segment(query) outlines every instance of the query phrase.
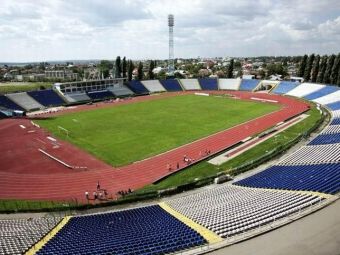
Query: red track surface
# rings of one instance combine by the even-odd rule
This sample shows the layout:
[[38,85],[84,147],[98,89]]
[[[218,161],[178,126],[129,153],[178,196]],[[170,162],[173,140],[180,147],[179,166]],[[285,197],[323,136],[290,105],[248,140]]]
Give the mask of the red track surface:
[[[183,161],[184,154],[196,160],[202,160],[206,156],[198,156],[207,149],[213,154],[222,151],[248,137],[261,132],[280,122],[284,121],[305,111],[309,108],[308,104],[291,98],[276,95],[256,94],[257,98],[276,100],[283,106],[280,110],[258,118],[167,152],[120,168],[113,168],[71,144],[58,140],[57,145],[47,138],[50,134],[46,131],[33,126],[30,119],[8,119],[0,121],[0,139],[1,143],[0,152],[0,199],[56,200],[64,200],[77,199],[84,202],[84,191],[95,191],[97,181],[100,181],[102,187],[115,197],[116,192],[120,190],[137,189],[153,182],[171,173],[166,166],[170,163],[174,168],[179,161],[180,165],[179,170],[187,166]],[[157,96],[148,96],[136,98],[118,103],[87,106],[85,105],[64,112],[94,109],[101,107],[111,107],[118,104],[125,104],[133,102],[156,99],[162,97],[178,95],[178,93],[169,93]],[[86,166],[88,170],[70,169],[42,154],[38,149],[42,149],[70,165],[77,166]],[[250,99],[255,93],[220,91],[209,93],[218,94],[231,94],[242,99]],[[19,125],[24,125],[27,129],[22,129]]]

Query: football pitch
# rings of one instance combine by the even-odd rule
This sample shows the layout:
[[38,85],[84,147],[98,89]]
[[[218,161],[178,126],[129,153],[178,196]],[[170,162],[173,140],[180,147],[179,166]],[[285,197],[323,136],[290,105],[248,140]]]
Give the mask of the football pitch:
[[[52,132],[56,136],[70,142],[94,155],[98,158],[114,166],[121,166],[150,157],[226,129],[279,109],[280,106],[272,104],[237,100],[225,97],[186,95],[177,96],[116,106],[112,107],[67,114],[44,120],[39,120],[38,124]],[[68,137],[58,129],[58,125],[70,132]]]

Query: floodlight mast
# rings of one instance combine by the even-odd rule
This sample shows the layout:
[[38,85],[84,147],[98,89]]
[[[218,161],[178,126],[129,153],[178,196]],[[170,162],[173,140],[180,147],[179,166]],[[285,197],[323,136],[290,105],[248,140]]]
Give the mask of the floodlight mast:
[[173,34],[174,20],[174,16],[173,14],[169,14],[168,17],[169,36],[169,51],[168,68],[168,72],[169,76],[173,76],[174,74],[174,69],[175,71],[174,64],[174,45]]

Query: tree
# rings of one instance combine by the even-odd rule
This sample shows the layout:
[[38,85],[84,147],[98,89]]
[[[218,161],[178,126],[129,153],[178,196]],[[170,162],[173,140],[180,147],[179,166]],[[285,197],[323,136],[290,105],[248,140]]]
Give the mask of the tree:
[[225,78],[225,74],[222,70],[218,70],[216,73],[216,74],[218,77],[219,78]]
[[149,65],[149,69],[148,74],[149,79],[152,79],[150,80],[154,79],[154,75],[153,71],[154,67],[155,69],[154,62],[155,61],[151,60]]
[[102,75],[103,75],[104,78],[107,78],[109,75],[110,71],[113,67],[113,65],[110,61],[106,60],[101,60],[101,62],[99,63],[97,67]]
[[237,77],[238,77],[242,78],[243,74],[243,71],[241,70],[240,69],[237,73]]
[[312,70],[311,81],[315,83],[316,82],[319,71],[320,57],[320,55],[317,55],[315,58],[313,68]]
[[315,56],[316,55],[312,54],[308,57],[308,59],[304,73],[304,79],[305,81],[309,81],[311,77],[311,71],[313,66],[314,58],[315,60]]
[[269,64],[267,67],[267,76],[269,76],[273,74],[276,74],[284,76],[288,73],[287,72],[283,65],[280,63],[276,63],[278,64]]
[[231,59],[230,63],[228,67],[227,74],[227,78],[233,78],[233,73],[234,63],[234,59]]
[[124,56],[122,64],[122,77],[125,78],[126,77],[127,69],[127,64],[126,57]]
[[128,73],[127,78],[128,76],[128,81],[131,81],[132,80],[132,76],[134,68],[135,68],[133,63],[131,59],[128,64]]
[[46,67],[46,63],[45,62],[41,62],[40,64],[39,62],[39,70],[44,71],[45,71]]
[[115,63],[115,77],[117,78],[121,78],[122,69],[121,68],[121,60],[120,56],[117,56]]
[[143,66],[142,62],[139,62],[138,69],[138,80],[142,80],[144,75],[143,70]]
[[333,54],[328,58],[327,65],[324,77],[323,78],[323,83],[330,83],[331,73],[334,63],[335,59],[335,55]]
[[333,84],[337,84],[338,77],[340,66],[340,52],[336,57],[334,61],[334,62],[331,72],[330,79],[330,83]]
[[322,83],[324,78],[325,73],[327,65],[327,61],[328,57],[327,55],[324,55],[321,60],[319,68],[320,71],[319,71],[317,79],[317,83]]
[[305,54],[302,59],[300,63],[300,64],[298,72],[298,76],[300,77],[304,77],[304,75],[306,67],[308,56]]
[[166,72],[163,70],[161,70],[157,75],[157,79],[164,80],[165,80],[167,76],[166,77]]

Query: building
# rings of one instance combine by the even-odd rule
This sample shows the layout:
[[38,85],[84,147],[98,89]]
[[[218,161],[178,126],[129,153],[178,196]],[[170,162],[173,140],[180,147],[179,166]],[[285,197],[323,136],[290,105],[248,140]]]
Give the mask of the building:
[[78,80],[78,73],[73,73],[72,71],[68,70],[54,70],[50,71],[45,71],[45,77],[49,79],[49,78],[53,79],[70,80]]
[[111,90],[115,88],[116,87],[121,87],[124,85],[124,81],[126,81],[126,78],[116,78],[114,79],[93,80],[85,81],[74,82],[62,83],[56,83],[54,84],[54,88],[59,91],[63,94],[74,93],[83,93],[96,91]]

